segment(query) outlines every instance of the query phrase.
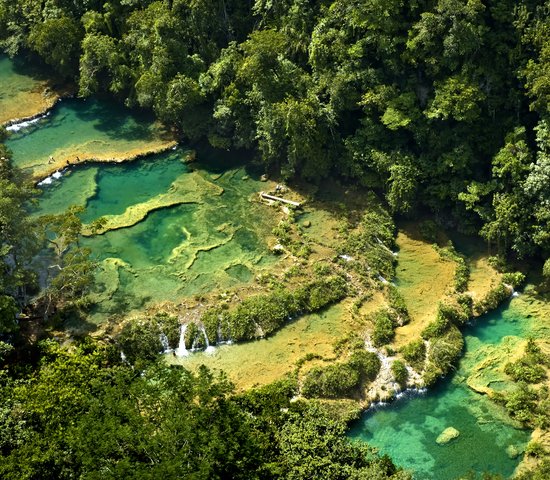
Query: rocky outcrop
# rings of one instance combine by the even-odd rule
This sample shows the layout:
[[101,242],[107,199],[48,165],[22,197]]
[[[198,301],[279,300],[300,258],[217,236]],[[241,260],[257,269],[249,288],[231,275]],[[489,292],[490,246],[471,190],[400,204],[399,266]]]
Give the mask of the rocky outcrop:
[[445,445],[447,444],[460,435],[459,431],[453,427],[448,427],[437,437],[436,442],[437,444],[441,445]]

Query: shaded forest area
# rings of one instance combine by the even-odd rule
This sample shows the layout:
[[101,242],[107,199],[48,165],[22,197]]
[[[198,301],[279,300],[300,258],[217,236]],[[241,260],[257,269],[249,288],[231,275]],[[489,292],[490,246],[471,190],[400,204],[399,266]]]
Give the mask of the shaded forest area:
[[62,77],[77,82],[82,96],[108,93],[129,105],[152,109],[161,120],[176,127],[190,141],[206,139],[215,147],[226,149],[252,149],[269,170],[279,171],[286,177],[300,176],[312,180],[334,175],[383,191],[392,211],[413,216],[426,209],[470,233],[478,232],[502,253],[511,250],[517,255],[547,258],[550,251],[550,128],[548,122],[550,91],[550,2],[523,0],[450,0],[405,2],[401,0],[278,0],[165,0],[70,1],[0,0],[0,45],[10,54],[38,55]]

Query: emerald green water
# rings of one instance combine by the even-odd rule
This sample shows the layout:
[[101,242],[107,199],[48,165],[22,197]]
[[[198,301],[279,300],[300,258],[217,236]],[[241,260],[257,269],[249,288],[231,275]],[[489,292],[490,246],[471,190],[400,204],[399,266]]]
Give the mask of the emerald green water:
[[128,312],[161,301],[177,301],[185,296],[231,287],[248,282],[254,278],[254,272],[271,264],[275,259],[268,251],[264,238],[271,228],[269,216],[265,215],[267,207],[249,200],[264,184],[249,177],[244,169],[239,167],[216,169],[215,165],[194,165],[195,172],[183,163],[184,151],[179,149],[173,152],[153,156],[133,162],[118,164],[90,164],[74,168],[50,184],[42,186],[43,192],[37,214],[61,213],[68,206],[74,204],[85,207],[82,217],[84,224],[103,216],[121,214],[130,206],[143,204],[170,190],[172,183],[198,175],[207,184],[223,188],[223,194],[197,198],[189,203],[151,211],[143,220],[129,227],[109,231],[104,234],[82,238],[81,244],[91,249],[93,258],[98,261],[97,288],[93,295],[96,304],[92,313],[92,320],[99,322],[113,314]]
[[[349,434],[354,439],[365,441],[391,456],[397,464],[413,471],[416,479],[431,479],[446,480],[455,479],[471,471],[477,474],[489,472],[509,477],[519,462],[519,458],[511,459],[506,450],[511,446],[523,449],[529,438],[529,432],[515,428],[502,410],[484,396],[476,393],[468,387],[465,381],[479,362],[502,347],[507,342],[513,342],[533,332],[533,323],[525,311],[525,299],[518,298],[513,300],[507,305],[479,319],[476,324],[465,329],[466,351],[457,371],[452,377],[441,382],[426,394],[409,398],[402,398],[387,406],[366,412],[352,428]],[[446,427],[453,427],[460,431],[460,436],[446,445],[437,445],[436,438]]]
[[48,164],[50,156],[64,166],[69,162],[74,163],[77,158],[93,158],[106,159],[133,156],[141,151],[155,148],[167,140],[164,132],[153,121],[153,117],[144,113],[132,112],[117,104],[96,100],[79,100],[69,99],[59,103],[50,114],[39,121],[13,133],[5,144],[13,151],[13,162],[21,168],[36,171]]
[[89,223],[104,215],[122,214],[129,206],[144,202],[168,190],[171,184],[182,174],[189,170],[182,160],[182,151],[180,150],[121,164],[88,164],[65,172],[63,177],[43,186],[42,190],[40,214],[60,214],[70,205],[83,206],[85,210],[81,217],[84,223]]
[[[119,105],[97,100],[72,100],[62,100],[46,117],[13,129],[7,145],[13,152],[13,163],[41,178],[56,170],[61,172],[39,184],[43,192],[34,215],[59,214],[72,205],[85,207],[81,217],[85,225],[102,216],[115,216],[114,226],[104,234],[82,238],[81,243],[92,250],[92,258],[98,262],[91,320],[96,323],[106,320],[110,315],[128,312],[165,301],[177,302],[185,296],[236,286],[251,281],[257,272],[276,260],[269,252],[265,240],[272,227],[268,207],[250,200],[264,185],[238,164],[238,159],[222,160],[215,156],[206,163],[196,163],[191,169],[184,163],[185,151],[180,149],[125,163],[104,163],[112,159],[120,160],[165,147],[173,140],[150,115],[128,110]],[[13,105],[28,100],[36,110],[37,99],[42,100],[43,83],[18,71],[11,60],[0,55],[0,107],[7,109],[5,99],[20,91],[22,95]],[[76,159],[98,159],[98,162],[75,166]],[[17,108],[6,120],[21,117]],[[133,209],[139,214],[124,217]]]

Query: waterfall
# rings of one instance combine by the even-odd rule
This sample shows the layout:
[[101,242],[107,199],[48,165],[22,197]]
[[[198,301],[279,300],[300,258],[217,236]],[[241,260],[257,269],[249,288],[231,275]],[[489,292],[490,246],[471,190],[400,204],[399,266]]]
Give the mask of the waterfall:
[[161,344],[163,348],[163,353],[170,353],[173,351],[170,347],[169,342],[167,336],[163,333],[161,333],[159,337]]
[[17,132],[28,127],[33,125],[39,122],[43,119],[50,115],[50,112],[25,120],[9,125],[5,129],[9,132]]
[[176,348],[175,353],[177,357],[186,357],[189,355],[189,351],[186,349],[185,342],[185,336],[188,325],[183,323],[180,327],[180,334],[178,347]]
[[122,362],[127,363],[127,358],[123,351],[120,352],[120,357]]
[[205,352],[208,353],[212,353],[215,351],[215,347],[211,346],[210,345],[206,331],[203,325],[202,324],[200,328],[204,336],[206,347]]

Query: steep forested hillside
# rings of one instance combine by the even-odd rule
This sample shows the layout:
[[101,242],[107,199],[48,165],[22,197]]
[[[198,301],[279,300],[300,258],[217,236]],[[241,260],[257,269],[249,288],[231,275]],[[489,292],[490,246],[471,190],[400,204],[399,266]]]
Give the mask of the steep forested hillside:
[[550,137],[548,123],[550,48],[549,2],[524,0],[450,0],[405,2],[401,0],[286,0],[282,1],[206,0],[129,0],[72,2],[24,0],[16,2],[1,0],[0,5],[0,43],[10,54],[38,55],[64,78],[78,81],[80,95],[107,93],[132,106],[152,108],[162,120],[175,126],[190,140],[206,138],[214,147],[255,149],[263,163],[287,176],[298,175],[313,179],[336,174],[382,190],[394,212],[410,213],[426,207],[447,218],[450,211],[461,228],[478,231],[501,249],[512,248],[518,255],[549,254],[550,193],[548,189]]

